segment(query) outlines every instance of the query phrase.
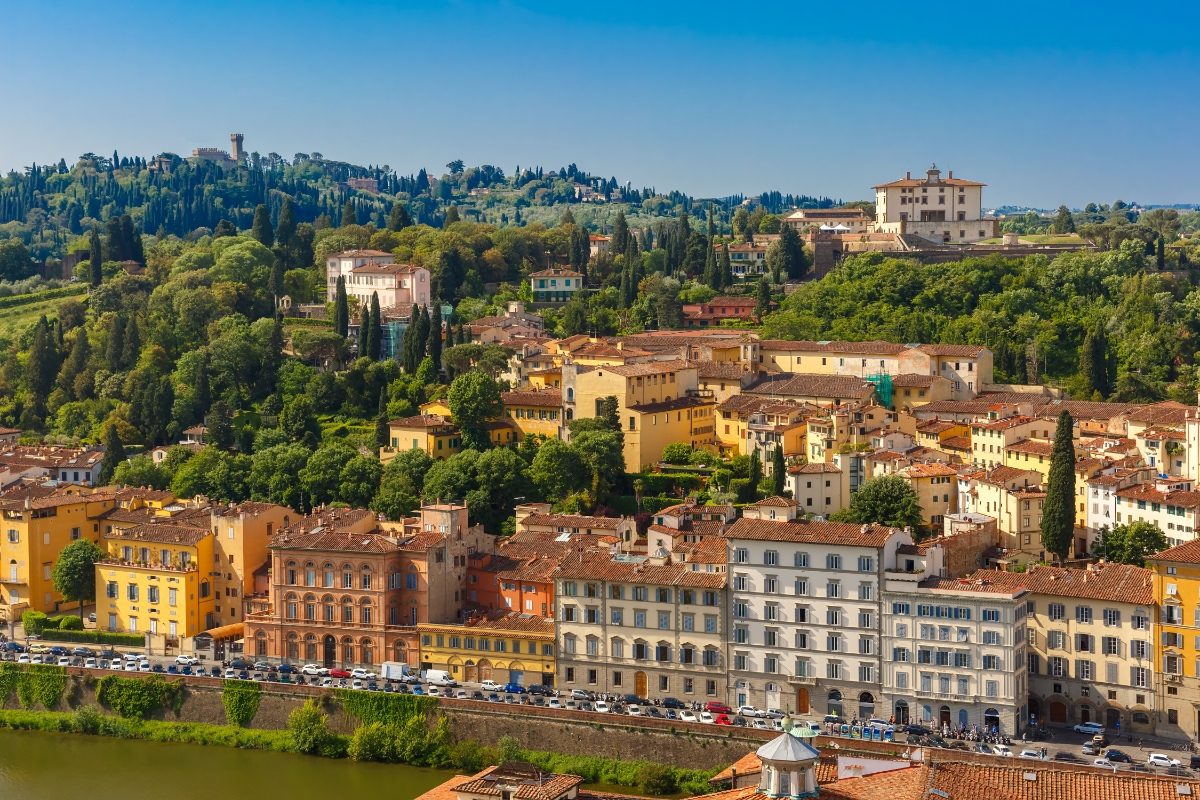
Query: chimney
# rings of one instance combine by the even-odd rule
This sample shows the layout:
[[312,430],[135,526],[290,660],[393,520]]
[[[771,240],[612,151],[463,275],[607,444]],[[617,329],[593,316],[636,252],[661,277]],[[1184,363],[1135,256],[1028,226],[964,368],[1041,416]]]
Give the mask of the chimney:
[[910,171],[906,171],[905,180],[911,179],[911,173]]
[[948,177],[949,179],[953,179],[953,170],[949,170],[948,173]]

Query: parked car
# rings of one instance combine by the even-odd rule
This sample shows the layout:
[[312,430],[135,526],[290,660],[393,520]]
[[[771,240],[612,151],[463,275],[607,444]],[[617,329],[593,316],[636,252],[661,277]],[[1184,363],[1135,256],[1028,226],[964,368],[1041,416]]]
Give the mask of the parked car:
[[1073,763],[1081,763],[1082,759],[1075,755],[1069,752],[1060,752],[1054,755],[1053,760],[1057,761]]
[[199,659],[193,655],[181,654],[175,658],[175,664],[182,666],[195,666],[200,663]]
[[1177,759],[1169,757],[1162,753],[1150,753],[1147,758],[1147,765],[1154,767],[1160,767],[1165,768],[1181,766],[1181,762]]
[[77,646],[71,649],[71,655],[86,657],[95,657],[95,650],[92,648],[84,646]]
[[333,668],[328,671],[328,676],[333,678],[344,679],[348,679],[352,677],[350,671],[340,668]]
[[698,713],[698,721],[702,723],[713,724],[715,720],[714,714],[710,711],[704,710]]
[[933,732],[930,728],[916,724],[909,724],[902,727],[903,732],[911,736],[927,736],[932,734]]
[[44,654],[50,652],[50,647],[42,643],[38,642],[29,646],[28,652],[32,654]]
[[504,686],[504,692],[515,694],[525,694],[527,689],[518,683],[510,682]]
[[1109,749],[1104,755],[1105,758],[1111,762],[1118,763],[1133,763],[1133,759],[1125,752],[1115,749]]
[[603,701],[596,701],[594,705],[594,711],[598,713],[608,713],[612,710],[610,706],[607,702]]
[[669,709],[683,709],[687,706],[680,700],[673,697],[668,697],[662,700],[662,707]]
[[17,642],[11,641],[7,641],[0,645],[0,651],[11,653],[23,653],[27,650],[25,646]]
[[548,699],[547,704],[547,708],[561,708],[562,704],[557,697],[552,697]]
[[273,672],[276,670],[275,666],[268,662],[262,661],[255,661],[253,665],[253,669],[263,672]]
[[231,668],[227,668],[224,672],[223,678],[228,679],[237,679],[237,671]]
[[626,707],[626,714],[630,716],[642,716],[642,707],[635,704],[631,704]]
[[717,701],[709,701],[704,705],[704,710],[712,713],[713,714],[725,714],[729,715],[734,713],[733,709],[724,703]]
[[996,744],[991,746],[995,755],[1003,757],[1013,757],[1013,752],[1009,747],[1003,744]]
[[296,668],[289,664],[284,663],[277,666],[277,671],[281,674],[291,674],[297,672]]
[[669,708],[665,710],[664,715],[667,720],[680,720],[680,714],[679,710]]
[[1200,769],[1200,755],[1196,754],[1192,754],[1189,759],[1189,767],[1192,769]]
[[481,688],[485,691],[499,691],[502,687],[502,685],[491,679],[486,679],[481,682]]
[[49,647],[49,654],[57,657],[68,656],[70,652],[69,648],[57,645]]
[[84,659],[84,667],[93,669],[97,668],[98,664],[97,659],[91,657]]
[[753,706],[748,705],[744,705],[737,708],[737,713],[742,716],[754,718],[764,716],[763,713]]
[[372,680],[378,677],[376,673],[363,668],[356,668],[350,671],[351,677],[361,680]]
[[1097,747],[1092,741],[1086,741],[1082,747],[1082,754],[1086,756],[1097,756],[1101,754],[1103,748]]
[[1022,749],[1018,755],[1020,758],[1038,760],[1046,760],[1042,750],[1030,748]]
[[755,718],[751,720],[751,727],[761,730],[766,730],[770,728],[770,726],[767,720],[762,718]]
[[253,665],[245,659],[240,656],[229,661],[228,666],[239,670],[248,669]]
[[1085,722],[1083,723],[1077,724],[1072,728],[1076,732],[1091,735],[1100,734],[1105,732],[1104,726],[1095,722]]
[[326,668],[316,664],[306,664],[300,669],[301,674],[308,676],[324,676],[329,674],[329,670]]
[[725,714],[720,714],[715,716],[714,722],[718,725],[724,725],[728,726],[733,724],[729,716]]
[[689,722],[696,722],[697,720],[696,714],[690,710],[686,709],[679,710],[679,717],[680,721]]
[[532,695],[539,696],[549,696],[554,694],[554,690],[547,686],[539,684],[535,684],[527,687],[527,691]]
[[1100,757],[1093,760],[1092,765],[1100,767],[1115,768],[1116,765],[1108,759],[1103,757]]
[[582,689],[572,689],[570,697],[575,700],[590,700],[594,699],[594,694],[588,690]]

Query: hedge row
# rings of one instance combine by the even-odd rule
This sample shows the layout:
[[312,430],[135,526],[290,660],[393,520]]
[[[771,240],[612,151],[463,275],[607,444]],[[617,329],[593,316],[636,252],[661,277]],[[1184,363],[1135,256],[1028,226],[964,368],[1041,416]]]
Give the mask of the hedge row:
[[97,630],[82,631],[45,629],[41,636],[44,641],[67,642],[90,644],[100,644],[113,646],[140,647],[145,647],[145,636],[141,634],[119,633],[110,633]]
[[81,284],[5,297],[0,297],[0,309],[12,308],[59,298],[63,298],[86,293],[87,285]]

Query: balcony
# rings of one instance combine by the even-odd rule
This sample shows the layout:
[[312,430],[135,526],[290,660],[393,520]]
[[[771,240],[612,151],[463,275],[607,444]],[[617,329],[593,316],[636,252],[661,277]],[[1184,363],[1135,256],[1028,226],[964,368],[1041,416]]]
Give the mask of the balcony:
[[816,676],[808,675],[792,675],[787,677],[787,683],[798,686],[813,686],[816,684],[817,680]]

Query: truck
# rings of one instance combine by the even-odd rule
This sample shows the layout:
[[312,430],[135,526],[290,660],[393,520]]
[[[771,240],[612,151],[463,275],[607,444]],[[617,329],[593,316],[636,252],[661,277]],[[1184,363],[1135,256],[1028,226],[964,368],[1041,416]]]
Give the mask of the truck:
[[410,683],[417,682],[417,675],[408,664],[402,662],[386,661],[381,664],[381,675],[384,679]]
[[458,686],[458,682],[452,677],[448,671],[431,669],[425,671],[423,675],[426,682],[435,686],[448,687],[453,687]]

